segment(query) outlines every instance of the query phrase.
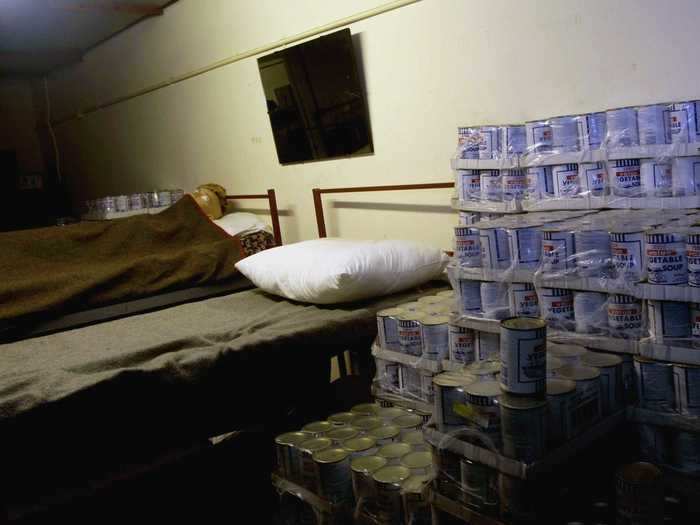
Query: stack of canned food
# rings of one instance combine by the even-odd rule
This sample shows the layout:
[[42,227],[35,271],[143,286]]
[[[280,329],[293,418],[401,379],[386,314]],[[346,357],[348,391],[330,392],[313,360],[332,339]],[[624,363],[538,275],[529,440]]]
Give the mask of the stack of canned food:
[[522,481],[501,473],[479,461],[479,454],[461,453],[455,443],[466,443],[527,464],[542,460],[550,449],[556,448],[584,432],[601,419],[622,409],[634,385],[630,363],[615,355],[590,351],[578,346],[546,343],[546,323],[542,319],[514,317],[501,321],[500,347],[498,368],[493,375],[475,374],[475,370],[484,368],[485,363],[468,366],[460,373],[444,373],[434,378],[435,397],[434,420],[438,434],[433,434],[432,444],[438,467],[435,487],[438,492],[477,510],[492,515],[499,515],[498,504],[500,499],[500,516],[524,519],[524,509],[516,507],[510,495],[515,491],[525,490]]
[[94,213],[100,215],[117,212],[139,211],[141,210],[145,213],[148,209],[168,207],[181,199],[184,195],[184,190],[180,189],[173,190],[159,190],[147,193],[138,193],[127,195],[109,196],[93,200],[86,201],[86,207],[89,213]]
[[[350,411],[331,415],[328,420],[309,423],[299,431],[282,434],[275,438],[278,472],[281,477],[305,488],[330,503],[336,518],[333,522],[340,523],[354,512],[368,516],[372,522],[381,525],[400,525],[404,523],[431,523],[423,491],[433,476],[433,459],[421,431],[425,418],[398,407],[381,407],[376,404],[368,403],[355,406]],[[307,522],[315,522],[307,509]]]
[[563,116],[513,125],[458,127],[457,159],[500,159],[527,154],[538,156],[537,165],[515,169],[457,170],[457,196],[462,201],[534,201],[589,196],[600,197],[610,194],[622,197],[660,197],[696,195],[700,189],[696,180],[700,170],[700,156],[676,156],[672,147],[659,153],[650,153],[647,158],[619,159],[595,162],[573,163],[542,165],[542,156],[560,153],[643,146],[700,142],[699,120],[700,101],[664,103],[614,109],[590,114]]
[[[376,384],[383,391],[432,404],[432,369],[439,369],[439,363],[448,357],[449,339],[448,331],[449,317],[455,310],[454,291],[447,290],[436,295],[423,297],[413,302],[405,303],[377,312],[378,337],[377,341],[383,357],[376,358],[377,371]],[[410,356],[410,363],[398,356],[393,360],[393,353]],[[428,362],[436,363],[433,367],[422,366]]]

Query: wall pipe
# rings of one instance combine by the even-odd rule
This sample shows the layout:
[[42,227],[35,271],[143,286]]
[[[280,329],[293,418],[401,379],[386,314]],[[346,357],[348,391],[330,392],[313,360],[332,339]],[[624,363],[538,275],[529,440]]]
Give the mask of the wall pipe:
[[422,0],[395,0],[381,6],[355,14],[280,40],[228,57],[198,69],[180,75],[113,99],[87,107],[73,114],[62,117],[52,121],[52,125],[56,126],[82,118],[89,114],[154,92],[170,86],[193,78],[253,56],[257,55],[342,27],[421,1]]

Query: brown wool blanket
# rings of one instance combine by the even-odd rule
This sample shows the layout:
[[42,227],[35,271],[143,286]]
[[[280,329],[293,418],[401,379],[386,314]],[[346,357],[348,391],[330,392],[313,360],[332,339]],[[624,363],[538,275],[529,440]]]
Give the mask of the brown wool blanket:
[[83,222],[68,226],[0,233],[0,320],[11,320],[36,314],[55,315],[139,298],[180,288],[213,283],[233,277],[237,271],[234,265],[242,256],[240,239],[228,235],[206,217],[190,196],[186,196],[177,203],[159,214],[135,216],[111,221]]

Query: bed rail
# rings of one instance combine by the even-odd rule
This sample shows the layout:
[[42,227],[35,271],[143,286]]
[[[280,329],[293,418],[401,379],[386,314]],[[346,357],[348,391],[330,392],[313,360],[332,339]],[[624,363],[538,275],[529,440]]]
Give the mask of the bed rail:
[[424,189],[433,189],[450,188],[454,187],[454,182],[447,182],[445,183],[431,183],[415,184],[393,185],[373,186],[330,188],[321,189],[317,188],[312,189],[319,237],[323,238],[327,237],[323,206],[322,195],[327,194],[350,193],[388,191],[419,190]]
[[282,246],[282,241],[280,223],[275,191],[274,189],[268,189],[266,194],[254,194],[232,195],[226,195],[226,199],[229,201],[235,200],[258,199],[267,199],[272,223],[274,237],[276,246]]

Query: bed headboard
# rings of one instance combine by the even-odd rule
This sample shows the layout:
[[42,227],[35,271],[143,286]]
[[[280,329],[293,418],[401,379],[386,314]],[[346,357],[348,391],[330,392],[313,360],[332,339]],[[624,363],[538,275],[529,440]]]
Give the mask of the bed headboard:
[[362,192],[393,191],[431,189],[450,188],[454,187],[454,182],[447,182],[445,183],[431,183],[419,184],[397,185],[373,186],[330,188],[323,189],[315,188],[312,190],[319,237],[323,238],[327,237],[324,213],[322,199],[323,194],[351,193]]
[[267,199],[271,218],[274,238],[276,246],[282,246],[282,241],[278,207],[277,206],[275,190],[273,189],[268,189],[266,194],[227,195],[226,196],[227,201],[251,199]]

